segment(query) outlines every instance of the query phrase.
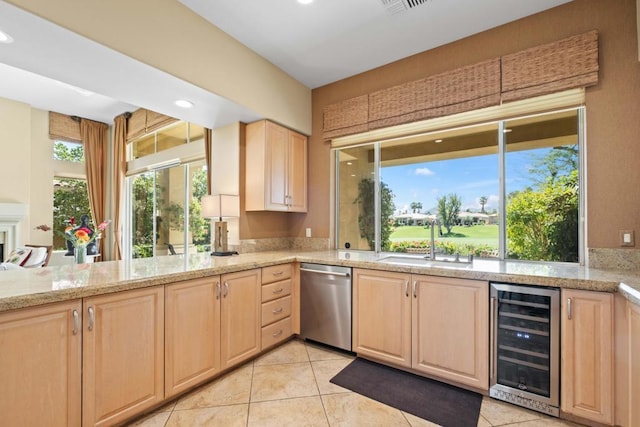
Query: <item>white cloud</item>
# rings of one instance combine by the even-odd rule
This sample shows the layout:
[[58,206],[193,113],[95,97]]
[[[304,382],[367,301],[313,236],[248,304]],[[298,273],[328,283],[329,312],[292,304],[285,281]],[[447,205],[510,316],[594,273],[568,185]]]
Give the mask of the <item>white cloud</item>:
[[435,172],[425,167],[421,168],[418,168],[414,170],[415,175],[430,176],[435,175]]

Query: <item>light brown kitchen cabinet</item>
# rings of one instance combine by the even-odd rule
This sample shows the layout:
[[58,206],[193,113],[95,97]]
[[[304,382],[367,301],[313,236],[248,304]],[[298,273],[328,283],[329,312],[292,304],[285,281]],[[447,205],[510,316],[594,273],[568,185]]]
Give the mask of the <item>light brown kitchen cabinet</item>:
[[489,389],[489,351],[488,347],[489,325],[489,286],[487,282],[472,280],[419,275],[412,275],[413,318],[412,329],[412,369],[423,373],[473,387],[482,390]]
[[220,313],[221,285],[220,276],[213,276],[167,285],[165,291],[165,398],[173,396],[216,375],[221,370],[220,329]]
[[618,292],[614,297],[615,313],[615,369],[616,373],[615,390],[615,425],[630,427],[640,425],[640,405],[636,402],[640,402],[640,307]]
[[263,120],[246,125],[245,202],[245,211],[274,211],[307,212],[307,137],[270,121]]
[[82,336],[81,313],[82,307],[79,299],[66,302],[0,313],[0,386],[3,390],[0,399],[0,424],[10,426],[81,426],[81,366]]
[[363,356],[402,367],[411,368],[411,306],[412,302],[410,284],[411,278],[409,274],[363,269],[353,269],[353,351]]
[[82,417],[84,426],[96,425],[101,426],[112,425],[131,417],[164,400],[164,286],[153,287],[91,297],[83,299],[83,360],[82,383]]
[[629,403],[629,426],[640,425],[640,405],[637,403],[640,402],[640,307],[632,302],[627,301],[627,312],[629,328],[629,380],[628,395],[627,399]]
[[354,269],[353,348],[358,354],[460,384],[464,384],[479,389],[488,389],[488,338],[489,334],[488,313],[488,282],[368,270]]
[[250,358],[261,351],[261,269],[254,269],[246,271],[226,274],[221,277],[221,370],[238,364]]
[[262,305],[261,312],[262,332],[261,347],[263,350],[273,346],[289,338],[292,334],[292,320],[293,300],[292,293],[294,289],[293,282],[294,271],[293,264],[283,264],[262,268],[262,278],[261,297]]
[[562,289],[561,345],[562,349],[561,366],[561,410],[564,414],[608,425],[613,425],[614,366],[613,343],[613,295],[608,293],[567,289]]

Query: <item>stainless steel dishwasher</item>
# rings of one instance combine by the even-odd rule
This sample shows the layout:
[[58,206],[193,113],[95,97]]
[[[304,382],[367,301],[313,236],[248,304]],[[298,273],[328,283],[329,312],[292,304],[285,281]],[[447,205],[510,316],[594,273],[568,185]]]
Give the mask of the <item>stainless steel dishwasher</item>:
[[301,263],[300,274],[300,303],[301,337],[349,351],[352,351],[352,285],[351,268],[347,267],[305,263]]

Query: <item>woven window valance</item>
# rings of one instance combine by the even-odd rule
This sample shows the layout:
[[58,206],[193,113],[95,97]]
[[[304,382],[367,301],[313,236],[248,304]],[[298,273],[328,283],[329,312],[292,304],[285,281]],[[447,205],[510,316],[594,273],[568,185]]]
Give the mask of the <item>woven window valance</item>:
[[146,109],[140,108],[132,113],[127,122],[127,141],[129,142],[134,139],[177,121],[178,119]]
[[539,96],[571,89],[592,86],[598,83],[598,35],[596,30],[512,54],[471,65],[335,103],[324,107],[323,139],[327,140],[397,125],[456,114],[497,105],[506,102]]
[[[75,142],[82,142],[80,123],[81,119],[80,117],[72,116],[50,111],[49,114],[49,138],[52,140],[61,140]],[[101,122],[95,122],[103,124],[107,125]]]

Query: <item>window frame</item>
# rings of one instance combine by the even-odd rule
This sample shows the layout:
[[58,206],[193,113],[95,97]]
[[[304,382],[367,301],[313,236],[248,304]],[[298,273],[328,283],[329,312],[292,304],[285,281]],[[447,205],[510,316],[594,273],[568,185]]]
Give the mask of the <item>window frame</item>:
[[[587,203],[586,198],[587,193],[586,184],[586,109],[585,104],[525,114],[504,117],[494,120],[470,124],[469,127],[488,125],[492,123],[498,123],[498,153],[499,199],[498,212],[501,219],[499,223],[498,248],[498,259],[502,261],[545,262],[562,263],[558,261],[518,260],[507,257],[508,250],[507,243],[507,219],[506,166],[507,142],[505,131],[505,123],[509,121],[541,116],[568,111],[575,111],[577,116],[578,174],[579,189],[578,200],[578,265],[585,265],[586,242],[585,238],[587,221],[586,216]],[[375,215],[375,248],[369,251],[381,253],[380,209],[381,175],[380,152],[385,143],[401,136],[394,136],[392,131],[381,130],[381,134],[387,133],[388,139],[368,142],[362,142],[351,145],[341,141],[331,147],[335,183],[333,187],[333,199],[334,207],[332,211],[334,228],[334,247],[339,250],[340,234],[340,194],[339,190],[340,178],[338,166],[340,151],[359,146],[370,146],[374,149]],[[466,126],[462,124],[451,128],[442,128],[432,131],[420,133],[426,135],[443,132]],[[363,136],[355,135],[346,140],[356,141]],[[571,264],[577,264],[572,262],[565,262]]]

